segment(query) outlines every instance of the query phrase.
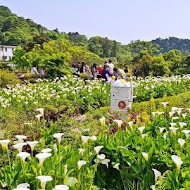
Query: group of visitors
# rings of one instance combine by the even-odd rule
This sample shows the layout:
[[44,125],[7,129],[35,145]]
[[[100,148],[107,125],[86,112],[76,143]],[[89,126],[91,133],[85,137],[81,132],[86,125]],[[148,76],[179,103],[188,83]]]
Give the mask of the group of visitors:
[[80,76],[81,73],[87,74],[88,78],[94,79],[93,80],[102,78],[109,82],[112,80],[116,80],[122,78],[126,78],[127,76],[128,70],[127,68],[123,70],[124,69],[119,69],[113,65],[112,60],[110,60],[110,59],[105,61],[103,66],[98,66],[95,62],[89,69],[88,65],[84,62],[80,63],[79,61],[77,64],[72,64],[72,68],[74,72],[75,75]]
[[31,74],[38,75],[42,78],[46,77],[45,76],[45,70],[42,68],[38,69],[38,67],[39,66],[35,65],[31,68],[30,72]]

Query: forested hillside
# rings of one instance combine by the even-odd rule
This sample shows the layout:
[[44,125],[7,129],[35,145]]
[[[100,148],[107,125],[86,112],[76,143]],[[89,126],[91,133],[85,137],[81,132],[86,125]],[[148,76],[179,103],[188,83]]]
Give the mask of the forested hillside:
[[152,42],[159,45],[159,48],[160,52],[164,53],[170,50],[175,49],[179,50],[183,53],[185,54],[190,52],[190,40],[188,39],[181,39],[173,37],[168,38],[164,39],[158,38],[154,40],[152,40]]
[[189,73],[190,71],[190,57],[189,53],[190,49],[190,40],[185,39],[185,40],[176,38],[162,39],[159,38],[150,42],[137,40],[125,45],[121,44],[121,43],[98,36],[92,37],[89,39],[84,35],[80,34],[77,32],[71,32],[67,33],[61,32],[56,29],[52,31],[36,23],[30,19],[26,19],[18,16],[16,14],[12,13],[10,9],[4,6],[0,6],[0,44],[9,45],[19,45],[14,57],[13,62],[22,68],[31,68],[32,65],[37,64],[41,66],[50,68],[51,72],[55,71],[55,68],[62,72],[68,71],[69,64],[77,63],[79,61],[84,61],[89,65],[95,63],[102,65],[105,59],[110,58],[113,60],[115,65],[121,68],[130,67],[135,70],[135,75],[142,76],[153,75],[158,76]]

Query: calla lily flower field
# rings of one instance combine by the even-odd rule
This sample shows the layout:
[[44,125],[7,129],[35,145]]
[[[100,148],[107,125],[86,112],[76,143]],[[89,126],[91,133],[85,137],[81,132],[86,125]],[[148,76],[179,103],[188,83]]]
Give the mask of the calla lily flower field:
[[133,108],[127,115],[109,110],[110,98],[110,85],[100,81],[87,81],[86,85],[83,80],[71,77],[56,78],[55,80],[39,80],[34,84],[21,84],[0,89],[0,189],[31,190],[45,189],[50,190],[95,190],[108,189],[121,190],[166,189],[183,190],[190,189],[190,117],[190,107],[188,103],[190,96],[189,90],[190,86],[190,75],[156,78],[134,79],[134,99]]

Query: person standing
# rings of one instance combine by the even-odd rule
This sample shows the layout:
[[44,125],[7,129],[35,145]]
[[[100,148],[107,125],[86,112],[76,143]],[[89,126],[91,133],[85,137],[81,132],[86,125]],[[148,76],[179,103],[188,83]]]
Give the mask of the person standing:
[[111,59],[108,60],[108,65],[110,69],[110,72],[113,73],[114,65],[115,64],[113,64]]
[[97,64],[95,62],[91,67],[92,78],[94,81],[97,77]]

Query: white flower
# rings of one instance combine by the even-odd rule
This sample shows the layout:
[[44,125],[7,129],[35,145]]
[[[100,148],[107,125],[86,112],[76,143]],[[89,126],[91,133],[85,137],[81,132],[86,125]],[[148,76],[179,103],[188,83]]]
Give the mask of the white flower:
[[92,136],[89,138],[93,141],[96,141],[97,139],[97,137],[96,136]]
[[163,127],[159,127],[160,134],[161,133],[167,128]]
[[31,186],[27,183],[21,183],[23,184],[19,184],[17,187],[18,189],[23,188],[29,188]]
[[142,155],[147,162],[149,158],[148,153],[142,152]]
[[25,152],[19,152],[17,155],[17,157],[20,157],[24,162],[26,159],[27,158],[31,155],[29,153]]
[[79,171],[81,167],[86,164],[86,161],[82,160],[79,160],[77,163]]
[[96,146],[97,147],[94,147],[95,152],[97,153],[95,154],[99,154],[100,150],[104,147],[102,146]]
[[163,138],[166,139],[167,137],[168,131],[163,134]]
[[19,143],[14,145],[13,144],[13,148],[17,149],[19,152],[22,152],[23,146],[27,145],[27,143]]
[[104,117],[100,118],[99,120],[101,124],[101,126],[105,126],[105,122],[106,118]]
[[79,148],[79,150],[78,148],[79,154],[83,155],[84,151],[84,149],[83,148]]
[[182,131],[185,135],[187,139],[189,136],[190,130],[182,130]]
[[175,136],[176,132],[179,128],[171,127],[170,127],[169,128]]
[[172,155],[171,157],[176,166],[179,171],[180,169],[180,168],[183,163],[183,162],[180,157],[176,156],[177,155]]
[[150,187],[152,190],[156,190],[155,185],[151,185]]
[[122,120],[114,120],[114,122],[116,122],[119,128],[120,128],[123,122]]
[[161,102],[161,103],[165,108],[168,104],[168,102]]
[[100,160],[100,163],[106,165],[108,168],[108,163],[111,161],[108,159],[107,159]]
[[173,111],[169,112],[169,116],[172,117],[175,113],[176,112]]
[[69,190],[69,187],[66,185],[56,185],[55,188],[55,190]]
[[114,168],[118,170],[119,170],[120,163],[116,163],[113,167]]
[[180,118],[178,117],[172,117],[172,120],[176,120]]
[[46,161],[44,160],[52,156],[52,154],[50,153],[40,153],[35,156],[39,159],[39,165],[42,166],[44,161]]
[[2,149],[4,150],[8,150],[8,145],[10,142],[10,140],[6,139],[8,140],[0,140],[0,144],[2,145]]
[[21,143],[25,141],[23,140],[28,138],[27,137],[23,135],[16,135],[15,137],[19,140],[16,142]]
[[171,110],[173,111],[177,111],[178,109],[178,107],[172,107]]
[[44,149],[40,152],[44,153],[48,153],[52,152],[52,149],[51,148],[48,148]]
[[176,123],[170,123],[171,127],[173,127],[177,125]]
[[43,115],[39,114],[34,116],[40,121],[40,119],[42,116]]
[[138,129],[140,132],[142,134],[145,128],[144,125],[143,127],[139,127]]
[[143,139],[146,137],[148,137],[148,134],[143,134],[141,135]]
[[89,136],[81,136],[81,139],[83,143],[87,143],[90,138]]
[[12,189],[15,190],[31,190],[28,188],[14,188],[16,189]]
[[185,144],[185,140],[180,138],[178,139],[178,143],[179,143],[181,148],[183,148]]
[[27,143],[30,147],[33,152],[35,146],[40,142],[36,141],[27,141]]
[[133,121],[129,121],[131,122],[128,122],[129,127],[131,127],[132,129]]
[[61,139],[63,135],[63,133],[57,133],[52,136],[57,139],[58,143],[62,142],[61,141]]
[[187,113],[183,113],[182,116],[184,119],[187,115]]
[[97,155],[97,157],[100,161],[101,160],[105,159],[105,155],[103,154],[99,154],[101,155]]
[[46,184],[48,182],[53,180],[54,179],[50,176],[37,176],[39,177],[35,177],[40,180],[41,184],[41,188],[44,190],[45,190]]
[[179,123],[181,129],[185,126],[186,126],[188,125],[184,122],[179,122]]
[[155,179],[156,182],[158,178],[159,177],[161,176],[161,172],[155,169],[152,169],[154,173]]
[[44,115],[44,108],[39,108],[35,110],[38,111],[43,117]]

